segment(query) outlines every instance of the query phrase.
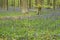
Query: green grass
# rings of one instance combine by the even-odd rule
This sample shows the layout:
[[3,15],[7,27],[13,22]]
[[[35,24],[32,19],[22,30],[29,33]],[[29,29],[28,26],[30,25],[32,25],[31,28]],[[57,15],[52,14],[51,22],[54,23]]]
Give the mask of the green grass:
[[0,17],[3,16],[20,16],[22,14],[19,12],[0,12]]
[[[29,12],[27,13],[29,14],[25,14],[20,12],[13,11],[11,12],[7,11],[3,11],[5,12],[0,12],[0,17],[9,16],[33,16],[37,15],[37,11]],[[47,11],[41,11],[40,14],[43,15],[50,13],[52,12],[50,12],[46,10]]]
[[[41,36],[39,35],[47,33],[49,35],[59,34],[60,33],[59,29],[60,31],[60,27],[58,25],[57,27],[56,25],[60,24],[60,20],[53,21],[49,19],[45,20],[43,19],[39,19],[31,20],[26,19],[22,20],[0,20],[0,37],[3,36],[7,36],[5,37],[10,36],[12,36],[10,37],[16,38],[17,35],[19,39],[19,37],[24,37],[24,39],[27,35],[29,39],[31,37],[33,38],[28,40],[34,40],[34,36],[36,35],[33,34],[37,33],[38,35],[36,36]],[[39,38],[41,37],[36,38],[39,40],[41,40]],[[55,29],[55,25],[56,27]],[[27,33],[27,34],[26,35],[26,33]],[[47,36],[48,35],[46,35],[46,36]],[[44,39],[44,36],[43,37]]]
[[[4,38],[8,38],[8,39],[10,38],[10,40],[11,40],[11,37],[12,39],[16,39],[16,40],[22,40],[23,38],[24,40],[27,39],[28,36],[28,40],[34,40],[35,39],[35,40],[43,40],[44,39],[44,40],[48,40],[47,38],[51,38],[50,35],[52,35],[52,38],[53,38],[53,36],[54,34],[60,34],[60,26],[58,26],[60,24],[60,20],[59,19],[54,21],[48,18],[48,19],[41,18],[39,19],[39,18],[36,18],[36,19],[28,19],[27,17],[26,19],[16,19],[17,20],[9,19],[9,20],[0,20],[0,38],[3,38],[4,39]],[[24,16],[25,15],[19,12],[0,12],[0,17],[3,17],[3,16]],[[29,12],[28,17],[30,14],[31,16],[35,16],[36,15],[36,12]],[[40,15],[45,15],[45,14],[49,14],[46,11],[42,12],[43,14]],[[56,37],[56,38],[55,38],[56,40],[60,40],[60,39],[59,39],[60,37],[57,36],[57,37],[55,36],[54,37]],[[50,13],[50,12],[49,12]],[[59,17],[58,17],[59,18]],[[52,39],[53,40],[53,39]]]

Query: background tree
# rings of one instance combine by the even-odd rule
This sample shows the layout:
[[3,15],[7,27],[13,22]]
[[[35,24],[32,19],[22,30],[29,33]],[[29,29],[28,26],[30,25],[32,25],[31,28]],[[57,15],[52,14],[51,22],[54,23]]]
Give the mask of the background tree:
[[43,3],[42,5],[43,1],[44,0],[35,0],[36,4],[37,12],[38,16],[41,12],[42,7]]
[[55,11],[56,1],[56,0],[53,0],[53,8]]
[[2,0],[0,0],[0,7],[2,10]]
[[6,0],[7,8],[8,11],[8,0]]
[[29,0],[29,9],[33,8],[32,7],[32,0]]
[[20,8],[20,4],[19,6],[20,3],[20,0],[18,0],[18,7]]
[[14,9],[15,11],[15,0],[13,0]]
[[47,0],[47,5],[51,6],[50,5],[50,0]]
[[20,2],[21,6],[22,13],[27,13],[28,11],[27,0],[21,0],[21,4]]

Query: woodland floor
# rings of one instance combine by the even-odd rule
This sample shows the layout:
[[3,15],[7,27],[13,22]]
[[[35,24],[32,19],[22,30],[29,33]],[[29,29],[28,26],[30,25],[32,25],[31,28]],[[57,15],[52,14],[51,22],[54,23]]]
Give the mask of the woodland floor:
[[[47,38],[44,37],[47,36],[47,35],[50,36],[50,35],[57,35],[55,36],[56,38],[55,38],[56,40],[60,40],[60,9],[57,9],[53,11],[52,9],[42,9],[41,13],[40,13],[40,15],[37,15],[36,12],[34,12],[32,11],[32,12],[29,12],[29,14],[22,14],[19,11],[17,12],[16,10],[15,12],[9,11],[8,12],[7,11],[0,11],[0,37],[4,35],[5,36],[7,35],[15,38],[17,34],[18,35],[17,39],[19,39],[18,37],[19,37],[20,34],[20,37],[25,37],[23,39],[22,38],[20,38],[20,40],[27,40],[26,38],[27,38],[27,35],[29,39],[28,40],[34,40],[34,38],[36,38],[36,40],[40,40],[41,39],[41,40],[47,40]],[[41,34],[42,36],[40,36]],[[42,39],[41,37],[43,37]],[[47,37],[50,38],[50,37]],[[51,36],[53,38],[52,36]],[[40,38],[39,38],[40,37]],[[53,39],[52,40],[53,40]]]

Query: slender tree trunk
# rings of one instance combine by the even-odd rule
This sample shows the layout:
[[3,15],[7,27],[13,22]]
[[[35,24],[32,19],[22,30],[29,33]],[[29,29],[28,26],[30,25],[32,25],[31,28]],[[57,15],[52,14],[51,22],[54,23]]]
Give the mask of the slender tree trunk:
[[20,5],[20,0],[18,0],[18,7],[20,7],[20,6],[19,3]]
[[4,0],[2,0],[2,9],[4,9]]
[[33,8],[32,7],[32,0],[29,0],[29,9]]
[[8,9],[8,0],[7,1],[7,11]]
[[15,0],[13,1],[14,5],[14,12],[15,10]]
[[0,6],[2,10],[2,4],[3,0],[0,0]]
[[56,0],[53,0],[53,8],[55,11]]
[[22,0],[20,0],[20,8],[22,12]]

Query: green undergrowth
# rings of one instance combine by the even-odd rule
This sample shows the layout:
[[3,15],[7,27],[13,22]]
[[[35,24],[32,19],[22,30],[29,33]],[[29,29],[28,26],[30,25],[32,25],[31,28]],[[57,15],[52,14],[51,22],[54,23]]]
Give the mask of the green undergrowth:
[[[46,19],[40,18],[42,19],[37,19],[31,20],[33,19],[28,19],[14,20],[0,20],[0,37],[6,36],[5,37],[9,36],[13,38],[17,38],[18,39],[20,37],[28,38],[26,37],[30,38],[29,40],[34,40],[35,39],[35,35],[37,39],[40,40],[41,36],[40,38],[40,35],[43,35],[42,37],[44,38],[44,34],[53,35],[58,34],[60,33],[59,29],[60,31],[60,25],[59,27],[60,21],[60,20],[53,21],[50,19],[44,20]],[[31,37],[33,38],[31,39],[30,37]],[[47,36],[48,35],[46,35],[46,36]],[[48,38],[49,38],[49,37],[48,36]],[[57,37],[56,38],[57,40]],[[47,38],[46,37],[46,39],[47,39]]]

